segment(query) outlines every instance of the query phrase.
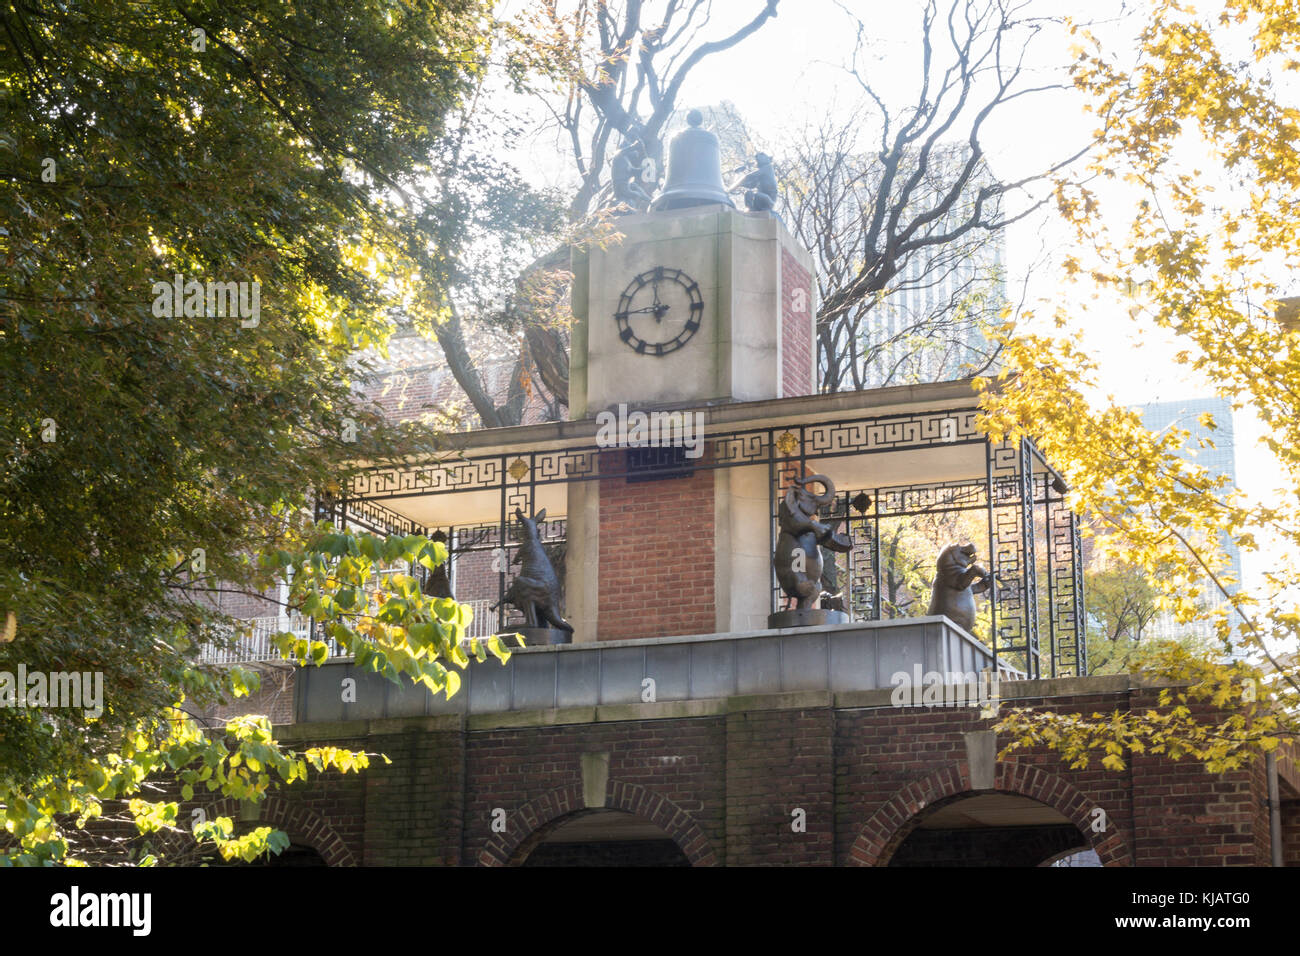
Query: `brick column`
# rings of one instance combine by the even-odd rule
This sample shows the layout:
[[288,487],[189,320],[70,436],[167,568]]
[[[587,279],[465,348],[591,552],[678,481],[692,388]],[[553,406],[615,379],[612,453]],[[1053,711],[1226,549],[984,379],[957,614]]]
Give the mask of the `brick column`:
[[[629,483],[623,476],[599,480],[599,518],[598,640],[613,640],[714,633],[716,621],[714,585],[714,475],[711,469],[697,469],[688,477]],[[602,454],[602,463],[608,458],[628,454],[622,450]]]
[[465,739],[460,716],[403,720],[403,733],[383,734],[368,740],[366,750],[378,750],[390,758],[391,765],[376,757],[365,772],[364,865],[459,866],[463,839]]
[[[726,727],[726,865],[834,865],[834,716],[830,694],[826,694],[824,706],[796,709],[745,710],[746,698],[734,698],[730,703]],[[804,832],[796,832],[794,810],[803,810]],[[804,699],[815,695],[799,694]]]
[[782,327],[781,333],[782,397],[792,397],[814,394],[817,390],[815,361],[816,357],[814,303],[815,292],[810,274],[784,246],[781,251]]

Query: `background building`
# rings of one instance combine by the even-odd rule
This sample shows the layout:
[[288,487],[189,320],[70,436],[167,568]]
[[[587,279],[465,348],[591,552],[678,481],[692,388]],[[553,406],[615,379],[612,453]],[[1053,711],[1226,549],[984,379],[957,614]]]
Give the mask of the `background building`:
[[[1173,426],[1190,432],[1183,457],[1206,468],[1215,476],[1226,476],[1234,485],[1237,481],[1232,410],[1228,400],[1216,397],[1194,397],[1147,404],[1141,407],[1142,422],[1150,431],[1159,433]],[[1152,622],[1149,634],[1158,639],[1176,639],[1186,637],[1210,637],[1213,628],[1208,621],[1200,620],[1186,624],[1179,624],[1168,611],[1160,611]],[[1230,561],[1229,573],[1233,581],[1228,590],[1235,593],[1242,578],[1241,552],[1235,543],[1225,538],[1223,544]],[[1225,596],[1212,588],[1209,594],[1209,607],[1221,607],[1225,602]],[[1213,429],[1207,428],[1199,419],[1208,412],[1217,427]],[[1213,442],[1209,447],[1198,447],[1202,438]]]
[[[992,348],[980,328],[981,319],[995,319],[1006,302],[1006,231],[973,229],[961,237],[922,248],[908,257],[883,299],[871,306],[871,316],[863,335],[863,355],[877,350],[868,367],[866,387],[951,380],[973,375],[986,365]],[[922,209],[938,203],[939,196],[949,190],[969,156],[969,145],[957,144],[938,150],[930,157],[926,175],[913,204]],[[997,179],[982,161],[968,182],[961,199],[928,228],[931,235],[943,235],[970,219],[970,208],[981,188],[996,185]]]

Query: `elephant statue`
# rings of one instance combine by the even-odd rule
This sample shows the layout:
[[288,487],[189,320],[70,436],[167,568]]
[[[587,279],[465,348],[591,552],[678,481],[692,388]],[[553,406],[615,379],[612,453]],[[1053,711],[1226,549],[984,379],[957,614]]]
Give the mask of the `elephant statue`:
[[[824,564],[821,548],[845,554],[852,549],[852,540],[836,531],[842,519],[834,519],[828,524],[818,520],[818,512],[834,500],[836,493],[835,485],[824,474],[795,479],[781,501],[778,512],[779,535],[773,560],[778,581],[785,594],[796,602],[799,610],[811,609],[821,593]],[[810,489],[809,485],[821,485],[821,494]]]

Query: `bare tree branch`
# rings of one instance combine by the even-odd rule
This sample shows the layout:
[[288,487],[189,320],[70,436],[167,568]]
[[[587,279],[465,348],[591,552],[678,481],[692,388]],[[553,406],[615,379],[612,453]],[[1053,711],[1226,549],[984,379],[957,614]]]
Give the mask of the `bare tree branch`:
[[[842,119],[823,118],[805,127],[787,152],[781,209],[786,223],[817,258],[821,299],[816,335],[824,391],[888,384],[896,378],[969,375],[990,368],[997,355],[980,346],[979,323],[994,318],[1004,303],[994,293],[1003,286],[998,248],[1007,227],[1039,209],[1047,200],[1028,191],[1086,154],[1088,143],[1035,174],[1014,182],[998,182],[985,162],[984,126],[1012,100],[1060,88],[1065,84],[1024,83],[1026,53],[1047,20],[1025,16],[1027,4],[995,0],[927,0],[921,13],[919,76],[914,93],[901,107],[892,107],[872,78],[876,68],[865,53],[872,41],[870,25],[841,5],[855,24],[856,47],[847,69],[862,97]],[[869,134],[879,147],[863,150],[859,142]]]

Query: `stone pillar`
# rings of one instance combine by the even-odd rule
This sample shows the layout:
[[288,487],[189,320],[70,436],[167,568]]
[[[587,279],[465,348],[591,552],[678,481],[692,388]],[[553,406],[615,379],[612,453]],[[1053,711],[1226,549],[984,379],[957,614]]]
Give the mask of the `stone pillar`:
[[[572,306],[575,318],[571,347],[570,414],[576,421],[624,405],[632,412],[679,407],[689,413],[708,403],[763,400],[810,394],[815,390],[815,289],[813,260],[776,217],[717,205],[623,217],[617,224],[625,239],[618,245],[574,252]],[[565,607],[581,641],[762,629],[770,609],[770,522],[766,467],[737,469],[697,470],[694,478],[628,484],[622,478],[570,484],[568,510],[571,547]],[[694,300],[702,302],[698,329],[664,354],[628,345],[629,321],[638,337],[673,339],[685,327]],[[691,557],[687,542],[713,542],[711,561]],[[669,575],[671,563],[693,563],[698,573]],[[669,306],[661,315],[649,311],[658,300]],[[657,267],[668,277],[651,288]],[[682,613],[668,613],[659,603],[675,604]],[[633,314],[619,323],[620,310]]]
[[741,632],[765,628],[771,605],[771,535],[769,510],[767,466],[757,466],[719,469],[715,471],[714,521],[716,554],[712,586],[716,595],[716,629],[718,633]]
[[[777,218],[766,213],[747,213],[721,206],[704,206],[675,211],[627,216],[618,221],[624,240],[607,248],[574,253],[573,326],[569,413],[575,421],[625,402],[631,409],[723,401],[750,401],[808,394],[814,392],[814,327],[816,306],[813,261]],[[679,347],[663,355],[637,351],[624,340],[616,317],[624,292],[659,266],[694,283],[703,304],[699,328]],[[670,283],[663,286],[670,307],[659,319],[644,313],[632,317],[641,335],[671,337],[683,326],[690,304],[684,292]],[[633,296],[634,308],[645,309],[652,300],[648,289]]]
[[726,722],[726,866],[775,865],[829,866],[834,864],[835,804],[834,713],[831,693],[806,693],[730,698]]

